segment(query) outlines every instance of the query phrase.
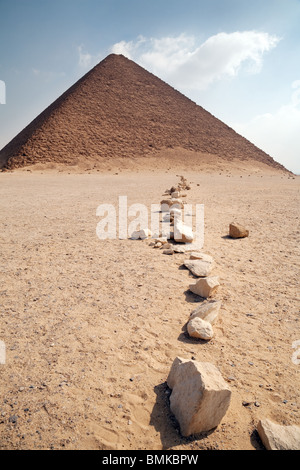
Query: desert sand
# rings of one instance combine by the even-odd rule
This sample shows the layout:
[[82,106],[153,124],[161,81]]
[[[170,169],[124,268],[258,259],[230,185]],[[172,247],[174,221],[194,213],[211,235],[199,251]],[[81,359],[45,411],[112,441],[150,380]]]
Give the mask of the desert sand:
[[[214,166],[194,169],[192,165],[173,170],[171,164],[165,169],[138,168],[131,170],[122,168],[97,171],[72,171],[38,167],[0,174],[1,276],[0,338],[6,345],[6,364],[0,366],[0,449],[126,449],[161,450],[246,450],[263,449],[256,430],[257,422],[264,417],[281,424],[291,425],[300,423],[299,366],[292,361],[293,343],[300,339],[299,318],[299,178],[283,172],[250,167],[218,169]],[[200,299],[187,290],[194,278],[183,265],[185,254],[163,255],[161,250],[150,247],[147,240],[99,240],[96,235],[96,208],[103,203],[118,204],[118,195],[128,195],[128,203],[159,204],[165,190],[179,181],[178,175],[184,175],[191,183],[191,190],[187,192],[187,203],[205,205],[205,239],[203,251],[215,259],[214,273],[220,277],[220,287],[214,297],[223,301],[220,316],[214,328],[215,337],[209,342],[189,338],[185,325]],[[232,400],[228,411],[218,429],[184,439],[169,406],[170,391],[165,383],[175,356],[209,362],[217,366],[232,390]],[[228,238],[228,226],[234,220],[246,226],[250,233],[248,238],[235,240]]]

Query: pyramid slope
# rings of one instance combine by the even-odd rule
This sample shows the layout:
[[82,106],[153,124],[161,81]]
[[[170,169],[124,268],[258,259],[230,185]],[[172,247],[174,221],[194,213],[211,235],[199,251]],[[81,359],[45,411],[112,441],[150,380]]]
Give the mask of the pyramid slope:
[[121,55],[111,54],[76,83],[35,119],[7,145],[0,151],[0,167],[12,169],[34,164],[51,162],[73,165],[87,158],[95,162],[122,157],[133,159],[150,155],[156,150],[179,148],[195,152],[219,156],[226,160],[252,160],[266,164],[275,169],[286,170],[281,165],[218,119],[164,82],[135,63]]

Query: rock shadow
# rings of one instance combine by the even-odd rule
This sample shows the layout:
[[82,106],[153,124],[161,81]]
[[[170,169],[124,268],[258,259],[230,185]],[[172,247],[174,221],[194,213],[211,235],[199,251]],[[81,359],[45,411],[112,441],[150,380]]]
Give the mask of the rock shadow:
[[[150,423],[160,435],[160,439],[162,444],[162,449],[167,450],[180,445],[186,445],[195,441],[200,441],[206,438],[215,431],[214,429],[208,432],[197,434],[187,437],[183,437],[180,432],[179,424],[170,409],[170,396],[172,392],[169,388],[166,381],[154,387],[154,391],[156,395],[156,401],[152,410],[150,418]],[[201,448],[201,444],[197,443],[200,450]],[[202,446],[203,450],[207,447]]]
[[196,294],[195,294],[188,289],[184,293],[186,302],[190,303],[195,304],[195,309],[201,302],[202,304],[205,300],[205,299]]
[[256,450],[266,450],[262,442],[256,429],[251,433],[250,439],[251,443],[255,449]]

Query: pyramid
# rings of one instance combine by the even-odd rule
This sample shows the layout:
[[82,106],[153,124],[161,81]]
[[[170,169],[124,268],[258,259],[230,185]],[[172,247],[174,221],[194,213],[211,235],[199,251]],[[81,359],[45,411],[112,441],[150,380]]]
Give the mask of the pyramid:
[[85,75],[36,118],[9,143],[0,151],[0,168],[13,169],[40,163],[55,163],[69,165],[74,165],[87,159],[96,163],[107,161],[113,162],[116,158],[135,160],[141,157],[151,157],[155,152],[173,149],[181,149],[191,152],[199,152],[208,156],[217,156],[224,160],[237,161],[253,160],[281,170],[286,170],[265,153],[201,107],[167,84],[132,61],[121,55],[111,54]]

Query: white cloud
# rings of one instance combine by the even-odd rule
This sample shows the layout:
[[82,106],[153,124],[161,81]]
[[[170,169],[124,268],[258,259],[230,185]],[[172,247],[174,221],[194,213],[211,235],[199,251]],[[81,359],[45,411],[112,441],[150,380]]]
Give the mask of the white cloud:
[[249,31],[244,32],[222,33],[212,36],[200,45],[196,37],[183,34],[176,37],[166,37],[161,39],[140,37],[135,41],[117,43],[111,48],[111,52],[125,55],[180,89],[195,89],[202,90],[207,88],[212,83],[225,77],[235,77],[244,66],[248,73],[258,73],[262,66],[264,54],[276,46],[280,39],[263,32]]
[[276,160],[283,164],[287,168],[296,173],[300,173],[300,141],[299,137],[300,123],[300,80],[295,80],[292,85],[293,92],[289,103],[280,107],[276,112],[263,114],[255,117],[250,122],[242,124],[233,124],[234,129],[262,149],[268,153]]
[[79,61],[79,66],[86,69],[90,68],[92,65],[93,59],[92,55],[86,52],[83,52],[83,47],[81,46],[78,47]]

